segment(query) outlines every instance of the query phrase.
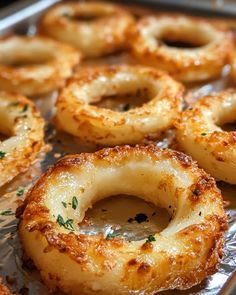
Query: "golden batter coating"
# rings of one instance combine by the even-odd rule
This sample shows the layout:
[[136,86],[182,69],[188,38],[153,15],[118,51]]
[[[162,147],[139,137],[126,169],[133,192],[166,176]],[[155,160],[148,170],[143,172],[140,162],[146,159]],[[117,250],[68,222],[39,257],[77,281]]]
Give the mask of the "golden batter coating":
[[0,92],[0,118],[1,122],[0,127],[0,132],[8,137],[0,142],[0,186],[1,186],[13,179],[17,175],[22,172],[26,171],[29,166],[33,163],[44,145],[44,121],[40,116],[33,103],[23,96],[4,92]]
[[0,40],[0,89],[5,91],[16,92],[29,96],[37,96],[45,94],[62,87],[64,84],[66,79],[71,76],[73,67],[80,61],[80,54],[73,48],[68,45],[63,44],[41,36],[11,36]]
[[127,32],[134,21],[130,13],[121,7],[117,5],[105,2],[82,2],[78,3],[72,2],[66,2],[55,6],[48,11],[46,13],[41,20],[40,27],[41,32],[51,37],[69,44],[81,50],[85,57],[96,57],[108,54],[126,47],[127,40],[126,35]]
[[7,287],[7,285],[6,287],[3,283],[2,285],[2,279],[0,276],[0,295],[13,295]]
[[[141,19],[130,33],[129,41],[132,52],[139,60],[145,64],[154,66],[167,71],[174,77],[179,80],[186,82],[202,81],[219,76],[224,65],[228,63],[233,49],[233,41],[232,34],[228,31],[221,30],[206,21],[200,20],[182,15],[161,15],[156,17],[152,16]],[[179,48],[174,42],[180,42],[187,43],[187,48]]]
[[[68,156],[62,159],[42,176],[28,194],[23,207],[19,230],[23,247],[27,255],[32,259],[39,270],[44,281],[51,290],[58,288],[69,294],[100,294],[107,295],[130,294],[143,294],[150,295],[162,290],[171,289],[186,289],[197,284],[216,271],[217,265],[222,254],[223,235],[227,227],[227,218],[224,212],[222,198],[213,178],[200,169],[188,156],[176,151],[160,149],[153,145],[132,147],[124,146],[112,148],[106,148],[95,153],[85,153],[77,155]],[[86,210],[96,202],[109,196],[115,196],[119,194],[135,195],[143,199],[167,210],[172,217],[171,222],[163,231],[143,240],[135,241],[128,241],[121,237],[110,237],[101,235],[88,235],[81,232],[79,225],[85,215]]]
[[[109,66],[101,67],[85,68],[79,71],[77,75],[73,77],[62,91],[56,104],[57,109],[56,118],[56,123],[58,127],[71,134],[85,141],[110,146],[125,144],[135,144],[140,142],[151,134],[158,136],[159,133],[171,127],[173,121],[177,116],[182,107],[184,87],[166,74],[151,68],[139,66]],[[146,102],[142,106],[122,112],[107,109],[94,105],[93,102],[99,102],[103,97],[138,93],[145,93]]]
[[236,184],[236,135],[235,131],[224,131],[220,126],[231,122],[235,122],[236,116],[236,89],[229,89],[216,94],[206,96],[196,102],[193,108],[189,109],[184,112],[179,120],[175,122],[176,130],[177,128],[176,135],[177,145],[179,149],[192,156],[199,164],[204,169],[218,180],[222,180],[232,184]]

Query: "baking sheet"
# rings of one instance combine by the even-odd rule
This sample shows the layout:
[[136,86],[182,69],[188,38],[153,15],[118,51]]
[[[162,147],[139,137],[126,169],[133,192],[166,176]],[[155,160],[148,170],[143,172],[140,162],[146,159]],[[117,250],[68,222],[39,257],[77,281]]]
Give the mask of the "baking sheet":
[[[45,97],[42,97],[35,100],[37,106],[46,120],[46,140],[52,149],[45,154],[43,151],[36,163],[24,174],[17,177],[14,181],[0,189],[0,274],[11,290],[23,294],[36,295],[49,294],[46,288],[40,281],[40,277],[30,261],[23,262],[22,257],[22,252],[17,233],[17,225],[18,221],[14,215],[15,210],[22,201],[25,195],[18,196],[17,191],[19,187],[24,187],[25,193],[29,185],[31,185],[47,167],[66,154],[76,153],[84,151],[94,151],[96,147],[85,145],[79,142],[69,135],[55,130],[52,120],[54,112],[54,103],[57,96],[57,91]],[[169,217],[165,211],[154,207],[154,206],[132,197],[125,198],[121,196],[118,199],[110,198],[96,204],[92,210],[89,210],[82,226],[83,231],[90,234],[95,234],[102,231],[105,235],[109,232],[116,232],[130,239],[141,239],[164,228],[168,223]],[[219,267],[219,271],[201,284],[186,291],[167,291],[161,293],[168,294],[218,294],[226,281],[236,268],[236,187],[219,182],[219,186],[222,190],[225,200],[229,202],[227,209],[229,217],[229,229],[226,235],[225,255]],[[192,103],[199,97],[210,92],[224,89],[231,86],[230,82],[228,78],[229,67],[225,66],[221,79],[202,84],[193,85],[188,88],[188,103]],[[132,64],[137,62],[127,53],[120,53],[106,58],[88,61],[83,64],[94,66],[97,64],[116,64],[127,63]],[[36,31],[35,21],[37,17],[29,19],[28,23],[24,21],[16,27],[12,26],[6,28],[8,33],[17,30],[21,33],[34,34]],[[144,221],[140,223],[137,220],[137,215],[142,213],[146,217]],[[157,143],[158,146],[167,146],[169,141],[167,138],[162,141]],[[148,11],[137,8],[134,13],[139,15]]]

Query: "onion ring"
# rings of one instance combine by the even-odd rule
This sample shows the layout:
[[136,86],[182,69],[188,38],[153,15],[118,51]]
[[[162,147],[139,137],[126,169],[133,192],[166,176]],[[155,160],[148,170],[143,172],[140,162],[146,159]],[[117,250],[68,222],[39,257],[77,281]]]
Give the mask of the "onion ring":
[[0,92],[0,118],[1,122],[0,127],[0,132],[10,137],[0,142],[0,186],[8,182],[20,173],[26,171],[29,166],[33,163],[44,145],[44,122],[37,111],[33,103],[21,95],[16,95],[3,92]]
[[[220,192],[217,188],[214,180],[196,165],[188,156],[176,151],[159,149],[153,145],[138,147],[123,146],[112,148],[106,148],[95,153],[89,153],[65,157],[43,175],[27,195],[19,227],[21,240],[27,256],[31,258],[39,270],[44,281],[51,290],[58,288],[70,294],[150,294],[167,289],[185,289],[197,284],[214,272],[222,254],[223,234],[227,227],[227,221]],[[109,196],[114,196],[120,194],[135,195],[162,208],[166,208],[172,217],[172,221],[163,231],[154,235],[151,240],[127,241],[121,237],[109,238],[99,235],[88,235],[81,232],[79,226],[85,215],[85,211],[96,202]],[[77,201],[73,203],[73,196]]]
[[[202,20],[199,20],[185,16],[173,16],[163,15],[158,17],[146,17],[140,20],[136,27],[130,35],[130,44],[133,54],[145,64],[149,64],[155,66],[168,72],[177,79],[186,82],[201,81],[216,77],[220,74],[224,65],[229,61],[233,46],[233,40],[231,32],[220,30],[209,23]],[[185,42],[198,47],[194,48],[179,48],[175,46],[169,46],[164,43],[165,39],[169,42],[175,42],[180,41]]]
[[63,86],[65,81],[72,73],[72,69],[79,61],[79,53],[73,48],[69,46],[44,37],[35,36],[31,37],[13,36],[0,40],[0,89],[6,91],[14,91],[29,96],[40,95],[48,93]]
[[[138,143],[151,133],[158,133],[170,127],[173,120],[181,109],[182,105],[183,86],[164,73],[150,68],[130,66],[112,66],[108,67],[86,68],[79,72],[68,84],[62,91],[56,104],[57,108],[56,119],[57,126],[67,132],[85,141],[105,145],[133,144]],[[92,102],[101,100],[105,96],[113,96],[117,94],[129,94],[133,92],[145,91],[146,96],[153,97],[150,101],[137,108],[124,112],[120,112],[91,105]]]
[[106,3],[83,2],[81,3],[65,3],[57,5],[48,11],[41,20],[40,28],[41,32],[61,41],[66,42],[81,50],[85,57],[96,57],[111,53],[124,48],[126,40],[126,32],[134,22],[133,17],[126,10],[119,6]]
[[177,129],[176,136],[178,148],[190,155],[198,162],[200,166],[217,179],[233,184],[236,184],[236,134],[234,131],[228,132],[222,130],[219,126],[236,120],[236,90],[230,89],[214,95],[205,96],[194,105],[192,109],[186,110],[183,114],[180,120],[176,121],[175,125]]

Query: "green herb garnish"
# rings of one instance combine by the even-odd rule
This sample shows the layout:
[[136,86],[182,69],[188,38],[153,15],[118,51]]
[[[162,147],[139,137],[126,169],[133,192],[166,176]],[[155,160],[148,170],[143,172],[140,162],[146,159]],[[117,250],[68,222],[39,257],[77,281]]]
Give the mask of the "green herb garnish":
[[0,159],[3,159],[5,157],[6,153],[2,151],[0,151]]
[[74,231],[73,220],[74,219],[66,219],[68,220],[64,221],[63,217],[59,214],[57,218],[57,223],[61,226],[62,226],[66,229],[72,231]]
[[3,211],[0,213],[0,215],[5,216],[15,215],[14,214],[11,210],[12,209],[7,209]]
[[25,104],[21,112],[23,113],[27,111],[29,106],[28,104]]
[[76,209],[78,205],[78,201],[76,197],[74,196],[73,195],[72,202],[72,208],[75,210]]
[[68,230],[74,231],[73,220],[74,219],[68,219],[65,223],[64,227]]
[[18,196],[22,196],[24,193],[24,187],[19,186],[21,187],[18,188],[17,195]]
[[202,135],[200,136],[206,136],[208,134],[204,132],[200,134]]
[[63,202],[61,202],[65,209],[66,207],[67,209],[67,203],[62,201]]
[[153,235],[149,235],[147,238],[146,242],[150,242],[148,243],[155,242],[156,241],[155,237]]
[[107,234],[105,239],[108,240],[112,239],[120,235],[119,233],[109,233]]

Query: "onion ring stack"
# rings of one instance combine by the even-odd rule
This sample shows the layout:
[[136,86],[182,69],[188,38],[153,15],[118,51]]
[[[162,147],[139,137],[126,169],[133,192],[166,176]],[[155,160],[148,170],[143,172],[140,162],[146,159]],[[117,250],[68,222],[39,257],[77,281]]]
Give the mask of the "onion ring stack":
[[[229,60],[233,47],[233,40],[231,32],[220,30],[209,23],[202,20],[198,20],[185,16],[178,15],[173,16],[163,15],[158,17],[146,17],[140,20],[136,27],[130,35],[130,44],[133,54],[145,64],[155,66],[168,72],[177,79],[186,82],[203,81],[220,75],[223,67]],[[197,48],[178,48],[177,46],[169,46],[168,42],[177,42],[179,41],[188,43],[190,47],[193,46]],[[167,44],[164,43],[167,40]]]
[[70,2],[57,5],[48,11],[44,16],[41,21],[40,27],[42,32],[58,40],[68,43],[81,50],[85,57],[97,57],[125,48],[126,34],[127,31],[133,23],[133,17],[124,9],[114,4],[91,2],[76,3]]
[[0,92],[0,118],[1,122],[0,127],[0,132],[10,137],[0,142],[0,186],[1,186],[13,179],[17,175],[22,172],[26,171],[29,166],[33,163],[44,145],[44,123],[38,112],[37,112],[33,103],[24,97],[19,95],[15,95],[3,92]]
[[[130,66],[114,66],[111,67],[85,68],[69,81],[68,85],[63,89],[56,104],[57,108],[56,119],[57,126],[67,132],[85,141],[105,145],[135,144],[141,141],[150,134],[159,133],[170,127],[181,109],[182,105],[183,86],[164,73],[150,68]],[[150,101],[137,108],[132,109],[126,112],[119,112],[91,105],[92,101],[98,101],[107,96],[113,96],[119,94],[130,94],[145,90]]]
[[[197,284],[214,272],[222,254],[223,236],[224,232],[227,227],[227,220],[223,207],[221,195],[213,179],[202,170],[187,156],[179,152],[159,149],[153,145],[140,147],[131,147],[127,146],[104,149],[92,154],[83,154],[65,157],[43,175],[27,195],[20,224],[20,237],[27,255],[32,259],[39,270],[44,281],[51,290],[58,288],[69,294],[105,294],[114,295],[139,293],[148,295],[166,289],[185,289]],[[127,241],[120,237],[108,239],[102,235],[88,235],[80,232],[79,224],[85,216],[85,211],[96,202],[109,196],[114,196],[120,194],[135,195],[162,208],[166,208],[172,217],[172,221],[163,231],[154,235],[151,240]],[[75,197],[77,202],[72,202]]]
[[234,122],[236,118],[236,91],[233,89],[229,89],[217,94],[206,96],[199,100],[193,107],[194,108],[185,111],[180,119],[174,123],[177,129],[176,133],[177,145],[180,149],[193,157],[193,159],[197,160],[200,166],[217,179],[233,184],[236,184],[236,133],[233,131],[227,132],[222,130],[219,126],[227,123]]
[[12,91],[31,96],[46,94],[63,86],[65,81],[72,73],[73,67],[79,62],[80,56],[76,50],[69,46],[44,37],[36,36],[31,37],[13,36],[0,40],[0,89],[6,91]]

